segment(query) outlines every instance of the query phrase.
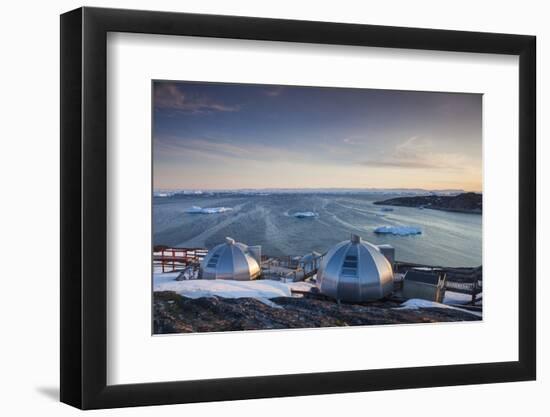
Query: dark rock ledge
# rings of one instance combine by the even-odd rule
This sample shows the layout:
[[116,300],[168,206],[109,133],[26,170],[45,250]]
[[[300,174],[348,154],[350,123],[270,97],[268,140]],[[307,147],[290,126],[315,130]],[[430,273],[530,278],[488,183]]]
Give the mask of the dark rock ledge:
[[482,194],[470,192],[451,196],[442,196],[434,195],[420,196],[400,197],[374,202],[375,205],[398,206],[422,208],[467,213],[482,214]]
[[338,304],[333,301],[323,300],[307,297],[301,298],[279,297],[270,300],[281,308],[275,308],[253,298],[230,299],[215,297],[193,299],[181,296],[173,292],[154,292],[154,334],[201,332],[216,332],[250,330],[287,329],[392,324],[470,321],[481,320],[477,316],[460,310],[443,308],[397,309],[400,303],[392,301],[384,301],[366,304]]

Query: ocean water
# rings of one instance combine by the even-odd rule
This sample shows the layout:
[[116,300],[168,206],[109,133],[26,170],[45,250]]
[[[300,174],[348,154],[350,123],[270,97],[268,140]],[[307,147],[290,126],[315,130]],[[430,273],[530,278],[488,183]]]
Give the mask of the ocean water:
[[[179,247],[203,247],[210,248],[224,241],[226,235],[249,245],[262,245],[262,254],[274,256],[301,255],[313,251],[324,253],[334,244],[347,239],[353,233],[374,244],[390,244],[395,247],[397,260],[433,265],[452,266],[478,266],[482,264],[482,215],[402,207],[393,207],[394,211],[386,212],[372,202],[392,197],[391,195],[355,194],[315,194],[289,193],[264,195],[224,194],[181,195],[170,197],[154,197],[153,202],[153,241],[155,245],[160,244]],[[413,226],[421,228],[423,234],[410,236],[379,235],[373,232],[378,226]],[[207,207],[232,207],[232,211],[213,214],[190,214],[185,211],[192,206]],[[316,212],[319,216],[312,218],[296,218],[292,214],[306,211]]]

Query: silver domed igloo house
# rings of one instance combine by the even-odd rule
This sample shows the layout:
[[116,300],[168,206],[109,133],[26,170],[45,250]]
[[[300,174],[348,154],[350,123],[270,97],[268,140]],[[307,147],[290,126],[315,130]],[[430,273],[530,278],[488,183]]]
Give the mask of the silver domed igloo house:
[[391,264],[375,245],[362,240],[359,236],[353,234],[350,240],[341,242],[330,249],[323,259],[317,275],[317,282],[321,293],[340,301],[359,302],[378,300],[390,294],[393,290],[393,272]]
[[233,239],[228,237],[225,243],[216,246],[210,250],[201,263],[199,279],[220,279],[244,281],[253,280],[259,277],[261,273],[260,262],[258,255],[260,253],[257,247],[251,248],[244,244],[237,242]]

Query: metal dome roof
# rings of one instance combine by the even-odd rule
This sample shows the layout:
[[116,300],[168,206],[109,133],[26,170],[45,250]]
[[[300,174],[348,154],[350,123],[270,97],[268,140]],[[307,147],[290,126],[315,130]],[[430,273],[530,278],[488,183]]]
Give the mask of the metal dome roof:
[[341,242],[336,245],[324,256],[317,274],[317,280],[320,292],[337,300],[357,302],[374,300],[382,298],[393,291],[393,272],[391,264],[376,246],[364,241],[358,235],[352,235],[351,240]]
[[246,281],[255,279],[260,275],[261,271],[258,261],[252,256],[247,245],[237,242],[230,238],[226,238],[226,242],[216,246],[211,250],[208,253],[201,263],[201,279],[222,279]]

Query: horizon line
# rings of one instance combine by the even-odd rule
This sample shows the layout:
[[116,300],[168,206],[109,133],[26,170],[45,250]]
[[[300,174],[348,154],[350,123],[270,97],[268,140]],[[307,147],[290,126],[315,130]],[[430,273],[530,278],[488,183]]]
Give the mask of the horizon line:
[[206,187],[202,188],[174,187],[159,188],[153,187],[153,192],[160,191],[232,191],[253,190],[257,191],[278,190],[377,190],[381,191],[408,190],[416,190],[433,192],[440,191],[449,191],[482,193],[482,190],[469,190],[461,188],[436,188],[432,189],[420,187],[387,187],[389,188],[381,187],[257,187],[259,188],[251,187],[240,187],[218,188],[210,188]]

